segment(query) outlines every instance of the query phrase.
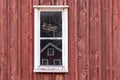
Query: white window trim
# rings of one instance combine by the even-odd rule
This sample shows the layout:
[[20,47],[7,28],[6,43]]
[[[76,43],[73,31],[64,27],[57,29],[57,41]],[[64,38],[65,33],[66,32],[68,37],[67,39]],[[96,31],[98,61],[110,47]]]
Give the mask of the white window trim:
[[[47,51],[47,56],[54,56],[54,48],[48,48]],[[49,54],[49,50],[53,50],[53,53],[51,54]]]
[[42,63],[43,65],[43,61],[46,60],[47,62],[47,66],[48,64],[48,59],[42,59]]
[[55,61],[59,61],[60,65],[61,64],[61,60],[59,59],[54,59],[54,64],[55,66]]
[[[60,73],[63,72],[68,72],[68,6],[36,6],[38,5],[34,6],[34,72],[53,72],[57,73],[55,72],[59,73],[60,71]],[[49,66],[44,66],[40,65],[40,45],[37,44],[40,44],[40,26],[39,28],[40,24],[40,11],[62,11],[62,27],[63,25],[62,29],[62,33],[63,31],[62,36],[62,66],[51,66],[47,65]],[[53,37],[52,39],[54,39]],[[61,39],[60,37],[59,39]]]

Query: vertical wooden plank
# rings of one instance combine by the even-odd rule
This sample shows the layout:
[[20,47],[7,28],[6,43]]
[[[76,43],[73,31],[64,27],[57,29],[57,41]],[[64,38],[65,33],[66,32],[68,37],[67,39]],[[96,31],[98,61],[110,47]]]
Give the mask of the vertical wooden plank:
[[78,13],[78,10],[77,12],[78,8],[78,0],[74,0],[75,2],[74,1],[74,6],[75,14],[74,15],[75,21],[74,26],[75,24],[75,30],[74,28],[75,32],[74,31],[75,39],[75,52],[74,50],[75,54],[75,80],[78,80],[78,57],[77,44],[77,32],[78,22],[77,24],[78,18],[77,20],[78,16],[77,17]]
[[3,29],[2,24],[2,1],[0,4],[0,80],[2,77],[2,70],[1,72],[2,68],[2,38],[3,40],[2,36],[2,31],[3,33],[2,29],[3,31],[2,27]]
[[0,52],[0,59],[1,57],[0,62],[0,79],[3,80],[7,80],[7,1],[5,0],[1,0],[0,11],[1,9],[0,14],[0,49],[1,47]]
[[112,0],[102,0],[102,10],[101,8],[102,12],[102,32],[101,30],[102,34],[102,38],[101,36],[102,44],[102,46],[101,44],[102,48],[102,59],[101,57],[102,61],[101,65],[102,67],[102,80],[112,80]]
[[86,5],[87,18],[86,27],[87,25],[86,30],[86,47],[87,61],[87,68],[86,66],[87,72],[87,80],[90,80],[90,74],[89,76],[90,68],[89,59],[90,55],[89,54],[89,48],[90,50],[89,46],[90,48],[89,44],[90,45],[89,41],[90,33],[89,35],[90,31],[90,22],[89,15],[90,17],[89,13],[90,15],[89,11],[90,12],[89,8],[90,4],[89,5],[90,1],[91,0],[88,0],[86,3],[87,7]]
[[[1,25],[2,21],[1,23],[2,19],[0,18],[0,80],[1,78],[2,73],[1,75],[2,62],[1,63],[2,55],[1,57],[2,53],[2,51],[1,53],[2,49],[2,42],[1,44],[2,40],[2,23]],[[0,17],[2,16],[2,5],[1,7],[2,3],[0,3]]]
[[10,75],[11,71],[11,1],[7,0],[7,12],[10,14],[7,14],[7,18],[8,16],[7,21],[7,38],[8,42],[7,40],[8,44],[7,49],[7,54],[8,58],[7,56],[8,60],[7,65],[8,63],[7,69],[7,73],[9,73],[8,76],[8,78],[6,79],[11,80],[11,73]]
[[78,80],[78,58],[77,45],[77,34],[78,20],[78,13],[77,15],[78,11],[77,12],[78,8],[78,0],[74,0],[74,13],[75,11],[74,15],[75,21],[74,25],[75,27],[74,26],[75,30],[74,28],[75,41],[74,46],[75,44],[74,49],[75,47],[74,53],[75,51],[75,80]]
[[34,39],[33,40],[34,36],[33,37],[34,33],[33,35],[34,29],[34,22],[33,24],[34,20],[33,15],[34,17],[33,8],[33,0],[30,0],[30,39],[29,37],[30,43],[30,61],[29,59],[30,65],[30,73],[29,71],[30,75],[30,80],[33,80],[33,70],[34,62],[33,64],[34,60],[33,62],[34,58],[33,60],[34,53],[34,49],[33,51],[34,47],[34,43],[33,45]]
[[110,21],[110,25],[108,21],[108,23],[110,27],[108,30],[108,34],[111,35],[109,37],[110,41],[110,45],[109,43],[110,47],[110,54],[109,59],[110,57],[109,61],[110,59],[110,80],[113,80],[113,0],[110,0],[110,7],[109,5],[110,9],[109,17]]
[[21,0],[18,0],[17,6],[18,4],[18,11],[17,9],[18,13],[18,16],[17,14],[18,18],[18,29],[17,27],[18,31],[17,29],[18,35],[17,34],[18,38],[17,37],[18,41],[17,39],[18,43],[18,60],[17,64],[18,62],[17,68],[18,66],[18,80],[22,80],[21,78],[22,68],[21,64],[22,66],[21,62],[22,58],[21,53],[22,53],[21,46]]
[[69,46],[68,51],[69,49],[68,53],[69,52],[68,58],[69,72],[67,76],[68,76],[67,79],[70,80],[76,80],[75,77],[76,76],[75,73],[76,75],[75,69],[76,71],[75,67],[76,68],[75,66],[77,66],[77,63],[75,62],[77,58],[78,57],[74,56],[78,54],[74,52],[76,52],[75,47],[76,49],[76,44],[75,46],[76,42],[76,31],[75,33],[77,26],[77,24],[75,24],[76,14],[73,12],[75,12],[75,8],[78,8],[74,6],[77,4],[75,4],[75,0],[68,0],[69,10],[69,14],[68,15],[69,19],[68,26],[69,24],[68,31],[68,39],[69,41],[68,42]]
[[78,71],[79,75],[78,73],[79,77],[79,80],[89,80],[89,0],[79,0],[78,3],[78,10],[77,10],[78,12],[77,17],[78,15],[78,20],[77,24],[78,22],[77,33],[77,41],[78,39],[77,44],[78,48],[77,46],[78,52],[78,61],[79,59],[78,64],[78,69],[79,67]]
[[100,4],[100,0],[91,0],[90,3],[90,55],[89,53],[90,57],[90,80],[101,80],[101,62],[100,64],[101,60],[100,62],[101,58],[101,11],[100,13],[101,8]]
[[18,53],[17,54],[18,49],[17,44],[17,32],[18,34],[17,30],[18,22],[17,21],[18,17],[17,12],[17,1],[13,0],[11,2],[11,22],[10,20],[11,24],[10,27],[11,25],[11,80],[17,80],[17,55]]
[[29,70],[30,66],[28,65],[30,65],[29,61],[30,53],[30,40],[29,42],[30,34],[30,15],[29,17],[30,8],[29,1],[31,0],[21,0],[21,39],[22,37],[21,44],[21,51],[22,49],[21,55],[21,59],[22,57],[21,62],[22,70],[21,79],[25,80],[29,80],[30,76],[29,74]]
[[119,80],[120,78],[120,21],[119,23],[120,19],[120,1],[118,0],[113,0],[113,80]]

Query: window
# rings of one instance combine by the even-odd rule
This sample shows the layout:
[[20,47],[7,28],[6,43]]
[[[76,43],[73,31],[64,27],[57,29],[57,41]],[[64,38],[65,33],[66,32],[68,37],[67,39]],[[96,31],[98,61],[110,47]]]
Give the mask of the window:
[[47,55],[50,56],[54,56],[54,48],[48,48],[47,51]]
[[68,72],[68,6],[34,6],[34,72]]
[[54,65],[61,65],[61,60],[59,59],[54,59]]
[[42,59],[42,65],[48,65],[48,59]]

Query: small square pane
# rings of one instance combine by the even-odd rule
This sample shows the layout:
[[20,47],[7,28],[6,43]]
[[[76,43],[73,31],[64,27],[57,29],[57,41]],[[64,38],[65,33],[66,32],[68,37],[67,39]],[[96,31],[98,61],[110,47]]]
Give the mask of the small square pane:
[[54,63],[54,65],[61,65],[61,60],[55,60]]
[[40,62],[42,66],[42,61],[43,59],[47,59],[48,61],[48,65],[54,65],[54,63],[55,65],[54,60],[57,59],[61,62],[58,64],[57,62],[56,65],[62,65],[62,40],[41,40],[40,42],[41,46],[39,47],[41,48],[40,52],[41,50],[40,55]]
[[54,48],[48,48],[47,51],[47,56],[54,56]]
[[62,37],[62,12],[60,11],[42,11],[40,14],[40,22],[41,20],[40,26],[41,24],[40,29],[40,33],[41,35],[39,36],[44,37]]
[[42,65],[48,65],[48,60],[46,59],[42,59]]

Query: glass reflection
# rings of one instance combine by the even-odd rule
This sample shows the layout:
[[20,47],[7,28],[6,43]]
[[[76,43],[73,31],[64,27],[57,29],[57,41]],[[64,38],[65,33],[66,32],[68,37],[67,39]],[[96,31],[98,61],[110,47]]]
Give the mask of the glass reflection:
[[40,29],[41,27],[40,31],[41,29],[40,33],[41,31],[41,37],[62,37],[62,12],[58,11],[54,12],[56,11],[52,12],[54,11],[50,12],[46,11],[44,13],[44,11],[40,13],[40,17],[41,23],[40,22],[41,26]]
[[40,49],[41,47],[40,58],[41,60],[40,61],[41,65],[62,65],[62,40],[41,40],[40,42],[41,44]]

